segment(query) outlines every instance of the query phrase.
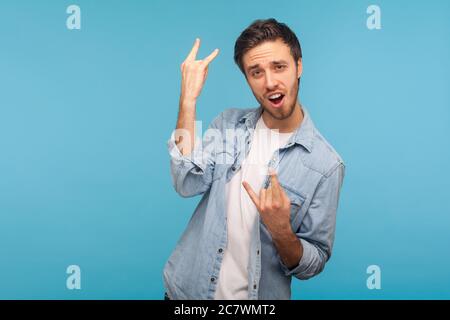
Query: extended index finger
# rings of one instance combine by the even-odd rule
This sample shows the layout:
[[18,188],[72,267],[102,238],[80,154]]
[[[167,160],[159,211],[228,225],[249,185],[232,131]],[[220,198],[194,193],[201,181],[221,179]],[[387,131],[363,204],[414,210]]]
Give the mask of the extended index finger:
[[219,52],[219,49],[215,49],[209,56],[204,59],[204,63],[207,65],[213,60],[216,58]]
[[253,190],[249,184],[245,181],[242,182],[242,183],[247,192],[257,208],[259,211],[260,200],[258,196]]
[[191,50],[186,59],[187,60],[195,60],[199,49],[200,43],[200,39],[198,38],[196,38],[195,42]]

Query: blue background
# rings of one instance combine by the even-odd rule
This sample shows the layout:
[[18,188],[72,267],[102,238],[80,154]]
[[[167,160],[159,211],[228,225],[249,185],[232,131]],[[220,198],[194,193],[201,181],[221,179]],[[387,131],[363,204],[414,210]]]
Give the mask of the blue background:
[[[333,255],[322,274],[308,281],[293,280],[293,299],[404,299],[450,298],[450,207],[449,203],[450,69],[450,1],[246,1],[0,1],[0,299],[161,299],[163,295],[162,269],[200,198],[184,199],[176,194],[171,184],[166,143],[176,123],[180,82],[179,68],[197,36],[203,39],[198,58],[204,57],[217,47],[222,51],[210,67],[208,79],[199,102],[197,116],[206,125],[222,110],[229,107],[253,107],[257,105],[244,79],[232,61],[234,41],[241,31],[255,19],[273,17],[288,24],[298,35],[302,45],[304,69],[300,97],[319,129],[345,159],[347,169],[338,214],[337,232]],[[366,9],[371,3],[381,6],[382,30],[368,30]],[[81,7],[81,30],[68,30],[66,8],[73,3]],[[373,264],[380,265],[382,290],[368,290],[366,268]],[[71,263],[81,267],[81,290],[68,290],[66,269]]]

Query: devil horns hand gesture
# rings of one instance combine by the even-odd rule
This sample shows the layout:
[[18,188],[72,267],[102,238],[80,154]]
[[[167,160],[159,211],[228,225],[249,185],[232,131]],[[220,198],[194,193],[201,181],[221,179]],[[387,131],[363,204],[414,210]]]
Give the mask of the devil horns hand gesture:
[[212,60],[218,55],[219,51],[220,50],[216,49],[208,56],[202,60],[196,60],[197,53],[199,49],[200,45],[200,39],[197,38],[192,49],[187,57],[183,63],[181,64],[182,80],[181,96],[186,99],[195,101],[199,97],[207,76],[208,72],[208,67]]
[[264,224],[272,236],[272,240],[284,264],[290,269],[298,265],[303,255],[303,247],[300,241],[292,230],[290,223],[290,200],[279,183],[276,173],[272,169],[270,173],[271,185],[267,189],[262,188],[259,196],[256,194],[248,183],[244,181],[243,185],[257,209]]
[[259,197],[248,183],[244,181],[243,185],[254,204],[259,212],[263,222],[271,233],[271,234],[275,235],[286,232],[290,230],[290,200],[279,183],[276,173],[273,170],[269,172],[271,181],[270,185],[267,189],[263,188],[260,191]]

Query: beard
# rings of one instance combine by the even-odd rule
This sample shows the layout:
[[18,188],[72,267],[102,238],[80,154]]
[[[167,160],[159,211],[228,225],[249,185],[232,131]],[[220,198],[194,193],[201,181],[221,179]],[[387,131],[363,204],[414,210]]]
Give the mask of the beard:
[[[299,79],[290,90],[290,96],[286,95],[284,99],[289,100],[288,99],[292,101],[289,105],[285,106],[282,106],[282,108],[275,110],[271,107],[266,106],[262,101],[259,101],[264,111],[268,113],[272,117],[277,120],[284,120],[288,118],[292,115],[295,110],[298,94],[299,89],[300,79]],[[285,103],[289,103],[288,101],[283,102]]]

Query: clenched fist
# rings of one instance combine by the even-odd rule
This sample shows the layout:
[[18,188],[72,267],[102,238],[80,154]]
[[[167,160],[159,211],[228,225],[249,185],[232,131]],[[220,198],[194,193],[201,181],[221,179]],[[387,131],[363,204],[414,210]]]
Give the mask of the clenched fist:
[[191,51],[185,60],[181,65],[182,80],[181,91],[181,96],[183,100],[192,101],[196,101],[196,100],[200,94],[206,79],[208,72],[208,67],[211,61],[218,55],[219,51],[220,50],[216,49],[208,56],[202,60],[196,60],[196,56],[199,49],[200,43],[200,39],[197,38]]

